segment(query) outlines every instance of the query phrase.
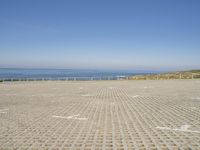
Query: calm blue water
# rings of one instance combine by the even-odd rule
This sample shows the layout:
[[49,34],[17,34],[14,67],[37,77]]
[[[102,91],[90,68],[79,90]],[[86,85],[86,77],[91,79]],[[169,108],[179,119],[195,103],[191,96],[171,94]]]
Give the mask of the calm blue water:
[[87,70],[69,69],[27,69],[5,68],[0,68],[0,78],[50,78],[69,77],[104,77],[108,76],[112,77],[121,76],[127,76],[139,74],[145,74],[144,72],[142,73],[137,73],[129,71],[130,72],[114,71],[110,71],[92,70]]

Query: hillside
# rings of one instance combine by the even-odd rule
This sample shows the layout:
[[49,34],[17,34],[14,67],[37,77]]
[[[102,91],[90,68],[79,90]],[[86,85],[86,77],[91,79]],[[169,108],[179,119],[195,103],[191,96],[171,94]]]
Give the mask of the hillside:
[[154,74],[142,75],[133,76],[129,77],[129,80],[160,80],[175,79],[196,79],[200,78],[200,70],[191,70],[187,71],[184,71],[170,72],[158,74]]

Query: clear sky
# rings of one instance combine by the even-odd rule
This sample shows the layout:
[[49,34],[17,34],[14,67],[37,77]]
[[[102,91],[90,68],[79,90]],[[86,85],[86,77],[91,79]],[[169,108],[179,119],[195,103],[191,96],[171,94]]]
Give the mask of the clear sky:
[[200,68],[200,0],[105,0],[0,0],[0,67],[19,67],[42,68],[65,68],[112,69],[193,69]]

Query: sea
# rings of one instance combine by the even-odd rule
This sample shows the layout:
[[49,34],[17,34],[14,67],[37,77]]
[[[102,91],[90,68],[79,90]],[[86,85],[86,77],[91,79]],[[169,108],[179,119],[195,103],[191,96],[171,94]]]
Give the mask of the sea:
[[29,68],[0,68],[0,79],[63,79],[68,78],[66,79],[73,78],[86,78],[92,78],[90,77],[105,79],[107,78],[111,79],[117,79],[117,77],[123,77],[132,76],[140,74],[151,74],[155,72],[151,71],[140,71],[142,72],[134,71],[125,71],[111,70],[113,71],[108,70],[104,70],[76,69],[41,69],[33,68],[35,69]]

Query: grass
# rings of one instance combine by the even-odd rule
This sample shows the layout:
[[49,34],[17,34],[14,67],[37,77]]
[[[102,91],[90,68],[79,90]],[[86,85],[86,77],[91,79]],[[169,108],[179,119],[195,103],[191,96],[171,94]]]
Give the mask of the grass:
[[172,72],[157,74],[142,75],[134,76],[129,77],[129,80],[162,80],[177,79],[199,79],[200,77],[200,70],[189,70],[191,71],[186,71]]
[[187,72],[196,73],[200,73],[200,70],[192,70],[190,71]]

